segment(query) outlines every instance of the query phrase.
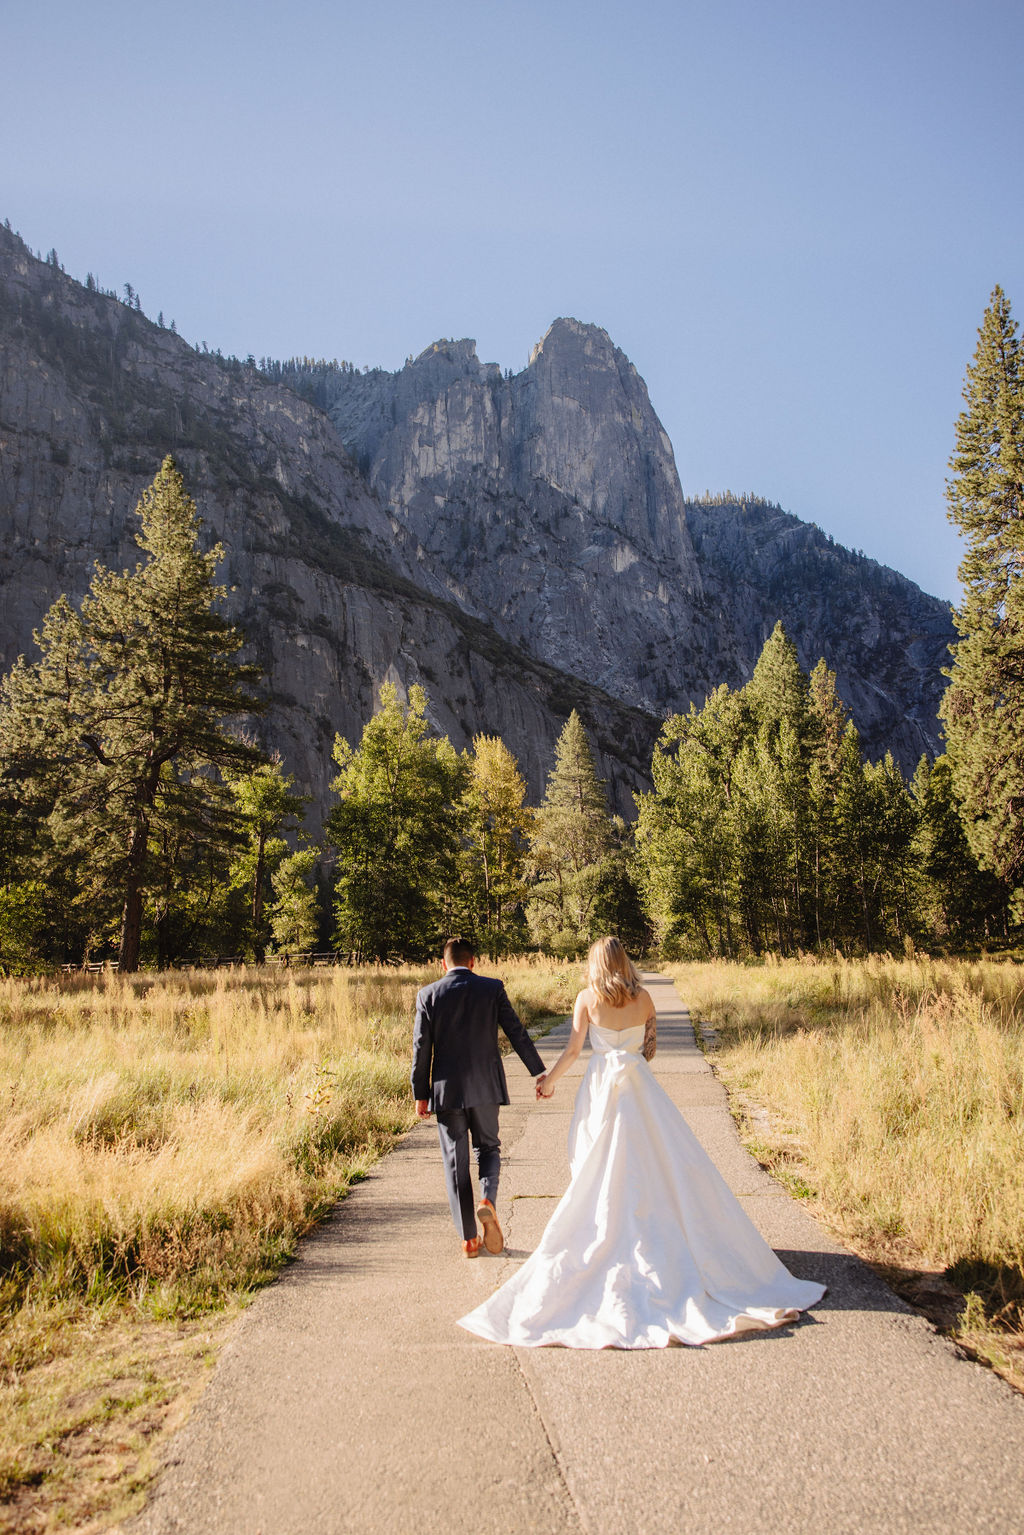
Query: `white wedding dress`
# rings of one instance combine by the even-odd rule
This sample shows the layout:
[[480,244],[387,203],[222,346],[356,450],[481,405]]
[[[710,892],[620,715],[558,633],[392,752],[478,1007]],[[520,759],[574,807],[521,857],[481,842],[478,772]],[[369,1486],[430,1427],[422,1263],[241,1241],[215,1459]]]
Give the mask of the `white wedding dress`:
[[589,1025],[593,1054],[578,1090],[569,1136],[570,1182],[532,1255],[490,1298],[458,1322],[488,1340],[518,1346],[560,1345],[587,1349],[664,1347],[672,1342],[701,1345],[747,1330],[781,1326],[821,1299],[826,1286],[792,1276],[757,1231],[641,1055],[644,1025],[617,1031]]

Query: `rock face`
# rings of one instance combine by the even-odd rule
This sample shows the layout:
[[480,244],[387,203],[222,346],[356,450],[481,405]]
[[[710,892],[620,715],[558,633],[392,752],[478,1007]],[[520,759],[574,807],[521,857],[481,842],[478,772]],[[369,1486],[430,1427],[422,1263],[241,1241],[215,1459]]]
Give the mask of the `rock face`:
[[166,452],[174,452],[212,536],[223,544],[230,605],[268,677],[270,712],[253,728],[325,808],[335,731],[356,740],[382,680],[426,687],[434,721],[461,748],[478,732],[501,734],[520,760],[535,798],[550,767],[553,743],[572,707],[581,710],[618,809],[630,813],[632,788],[643,783],[659,721],[720,684],[744,682],[777,618],[782,618],[809,667],[824,653],[871,751],[894,747],[906,767],[938,741],[936,714],[951,627],[949,609],[895,573],[835,546],[818,530],[761,503],[696,505],[684,501],[670,445],[635,369],[602,329],[563,318],[554,324],[515,377],[478,360],[472,341],[439,342],[395,373],[285,364],[265,369],[203,354],[109,295],[82,287],[0,228],[0,669],[32,649],[31,632],[59,592],[81,597],[97,560],[120,569],[135,562],[132,509]]
[[635,369],[602,329],[563,318],[550,327],[521,374],[504,379],[496,366],[478,362],[473,341],[439,342],[396,374],[338,374],[320,380],[330,417],[401,533],[404,550],[426,581],[531,653],[659,716],[700,691],[699,678],[690,694],[691,665],[680,669],[681,656],[700,648],[704,625],[701,576],[691,543],[672,450]]
[[620,810],[631,810],[630,787],[643,782],[658,722],[525,653],[451,601],[439,583],[421,583],[387,516],[322,412],[247,366],[197,354],[187,343],[116,300],[85,288],[31,255],[17,238],[0,228],[0,669],[5,672],[19,653],[35,654],[31,633],[61,591],[78,600],[89,585],[95,560],[118,570],[136,563],[133,508],[167,452],[174,453],[211,535],[227,552],[220,577],[230,589],[228,607],[250,638],[246,654],[266,670],[270,710],[252,729],[265,744],[280,751],[298,784],[315,796],[314,823],[329,802],[334,732],[356,741],[383,680],[426,688],[434,723],[463,749],[476,733],[501,734],[520,760],[535,796],[540,794],[558,733],[573,706],[581,711]]
[[503,378],[496,367],[478,362],[473,341],[440,342],[395,374],[295,371],[294,383],[319,388],[321,401],[403,536],[405,553],[427,579],[532,653],[659,717],[703,700],[714,686],[747,681],[768,635],[781,618],[809,670],[824,655],[871,753],[892,749],[907,769],[939,745],[936,714],[953,631],[949,607],[895,572],[837,546],[819,529],[764,503],[722,500],[704,505],[684,501],[670,445],[634,367],[599,328],[563,318],[550,328],[521,374]]
[[873,757],[889,749],[910,773],[923,753],[941,750],[936,713],[945,683],[940,669],[949,663],[948,647],[954,636],[949,605],[927,595],[901,574],[838,545],[818,528],[765,503],[724,501],[714,504],[686,504],[687,525],[705,580],[705,590],[730,616],[718,659],[718,679],[737,687],[750,677],[752,665],[776,619],[781,618],[806,670],[810,670],[823,653],[837,675],[837,687]]

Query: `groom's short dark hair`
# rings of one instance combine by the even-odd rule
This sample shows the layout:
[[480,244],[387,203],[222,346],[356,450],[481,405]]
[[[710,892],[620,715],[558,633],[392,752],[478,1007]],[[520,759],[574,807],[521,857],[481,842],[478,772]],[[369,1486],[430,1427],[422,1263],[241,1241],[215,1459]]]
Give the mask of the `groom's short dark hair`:
[[451,937],[446,942],[444,948],[444,959],[451,966],[467,965],[469,961],[475,958],[475,950],[472,942],[463,937]]

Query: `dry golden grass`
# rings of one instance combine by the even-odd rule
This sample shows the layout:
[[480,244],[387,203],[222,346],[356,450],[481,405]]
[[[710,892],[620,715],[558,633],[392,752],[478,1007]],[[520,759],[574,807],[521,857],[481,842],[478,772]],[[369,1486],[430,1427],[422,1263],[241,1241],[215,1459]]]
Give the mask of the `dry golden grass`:
[[[883,1269],[898,1288],[949,1323],[948,1306],[960,1291],[958,1336],[1024,1387],[1024,974],[1014,963],[917,959],[820,962],[808,959],[749,966],[722,962],[667,967],[703,1030],[714,1030],[714,1062],[731,1093],[749,1148],[796,1193],[808,1197],[845,1240]],[[944,1276],[945,1284],[921,1284],[924,1275]]]
[[[210,1348],[191,1348],[197,1327],[204,1339],[220,1331],[210,1312],[233,1315],[246,1295],[273,1275],[300,1236],[412,1121],[409,1064],[414,995],[439,969],[255,970],[120,978],[116,975],[0,981],[0,1501],[0,1528],[44,1530],[121,1510],[145,1479],[153,1435],[195,1387]],[[503,977],[522,1018],[535,1027],[569,1007],[578,982],[577,967],[543,960],[480,966]]]

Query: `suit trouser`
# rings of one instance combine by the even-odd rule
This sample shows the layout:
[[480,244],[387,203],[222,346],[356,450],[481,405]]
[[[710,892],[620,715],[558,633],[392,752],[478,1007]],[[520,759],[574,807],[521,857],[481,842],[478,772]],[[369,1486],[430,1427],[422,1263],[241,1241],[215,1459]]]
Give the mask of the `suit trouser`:
[[444,1166],[448,1197],[455,1226],[465,1240],[477,1236],[476,1206],[473,1194],[469,1154],[470,1137],[476,1153],[481,1196],[496,1205],[500,1169],[499,1104],[486,1104],[464,1108],[435,1111]]

